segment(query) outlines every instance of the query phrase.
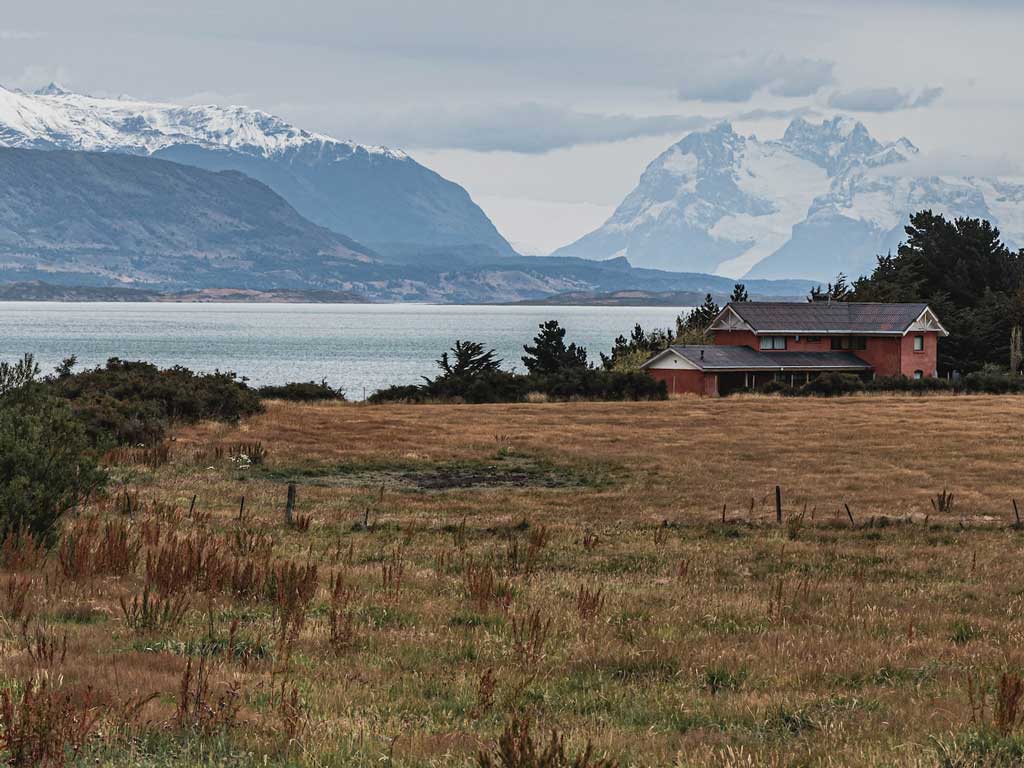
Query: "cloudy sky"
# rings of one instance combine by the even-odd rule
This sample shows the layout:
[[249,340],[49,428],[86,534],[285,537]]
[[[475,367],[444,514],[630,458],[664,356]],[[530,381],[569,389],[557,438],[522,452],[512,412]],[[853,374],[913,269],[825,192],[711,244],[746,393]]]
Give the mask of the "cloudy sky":
[[784,0],[693,2],[686,0],[523,0],[497,3],[490,0],[130,0],[57,1],[11,4],[0,17],[0,84],[32,89],[53,80],[73,89],[103,95],[125,94],[162,100],[245,104],[274,112],[306,128],[362,142],[400,147],[469,190],[512,243],[527,253],[544,253],[598,226],[636,182],[645,165],[684,134],[728,117],[743,132],[776,138],[796,113],[817,120],[841,112],[857,116],[882,140],[906,135],[923,150],[922,164],[932,171],[1019,173],[1024,161],[1024,90],[1019,83],[1024,60],[1018,38],[1024,23],[1022,0],[843,0]]

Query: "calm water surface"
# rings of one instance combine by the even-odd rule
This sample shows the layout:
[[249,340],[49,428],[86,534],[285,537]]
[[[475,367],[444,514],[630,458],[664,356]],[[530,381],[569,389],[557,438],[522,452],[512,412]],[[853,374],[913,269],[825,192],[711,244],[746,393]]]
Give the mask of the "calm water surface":
[[161,366],[180,364],[197,371],[232,370],[257,385],[323,379],[346,390],[354,400],[388,385],[418,383],[422,375],[434,375],[436,358],[457,339],[479,341],[496,349],[508,368],[519,367],[523,344],[531,340],[540,322],[556,318],[567,330],[567,340],[584,345],[595,361],[600,351],[608,352],[616,335],[627,334],[636,322],[646,328],[671,326],[683,308],[649,307],[552,307],[452,306],[396,304],[338,305],[308,304],[204,304],[0,302],[0,359],[11,360],[31,351],[46,371],[71,354],[90,367],[113,357],[149,360]]

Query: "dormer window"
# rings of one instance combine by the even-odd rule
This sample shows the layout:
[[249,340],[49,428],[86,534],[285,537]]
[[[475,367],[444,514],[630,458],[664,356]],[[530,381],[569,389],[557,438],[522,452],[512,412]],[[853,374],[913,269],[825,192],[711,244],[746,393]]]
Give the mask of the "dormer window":
[[785,336],[760,336],[760,350],[784,350],[787,348]]

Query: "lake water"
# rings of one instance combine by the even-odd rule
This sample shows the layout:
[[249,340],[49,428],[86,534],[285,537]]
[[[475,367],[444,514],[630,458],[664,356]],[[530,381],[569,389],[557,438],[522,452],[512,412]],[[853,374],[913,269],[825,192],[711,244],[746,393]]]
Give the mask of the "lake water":
[[646,329],[673,326],[676,316],[687,308],[651,307],[469,306],[394,304],[209,304],[0,302],[0,359],[11,360],[31,351],[47,373],[64,358],[74,354],[82,365],[94,366],[112,357],[153,362],[163,367],[179,364],[197,371],[231,370],[256,385],[325,379],[333,386],[342,386],[353,400],[392,384],[418,383],[423,375],[434,376],[436,359],[458,339],[478,341],[496,349],[508,368],[521,367],[522,345],[531,341],[540,322],[556,318],[567,330],[567,341],[585,345],[593,361],[610,349],[616,336],[628,333],[637,322]]

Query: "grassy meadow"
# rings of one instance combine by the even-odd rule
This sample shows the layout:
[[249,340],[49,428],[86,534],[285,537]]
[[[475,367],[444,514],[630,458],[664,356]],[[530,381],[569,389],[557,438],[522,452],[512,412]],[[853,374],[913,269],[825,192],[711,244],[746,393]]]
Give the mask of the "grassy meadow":
[[[1024,531],[1014,524],[1014,496],[1024,513],[1024,397],[944,396],[906,397],[677,399],[666,402],[478,405],[269,404],[265,413],[232,425],[205,423],[177,430],[161,449],[121,449],[109,455],[110,488],[70,517],[52,550],[10,540],[0,555],[0,720],[9,725],[50,730],[69,763],[108,766],[478,766],[514,716],[529,722],[538,745],[561,733],[566,753],[628,766],[893,765],[1017,765],[1024,761],[1024,685]],[[11,693],[37,679],[29,704]],[[296,485],[294,513],[285,521],[290,482]],[[783,522],[776,523],[775,486],[781,487]]]

